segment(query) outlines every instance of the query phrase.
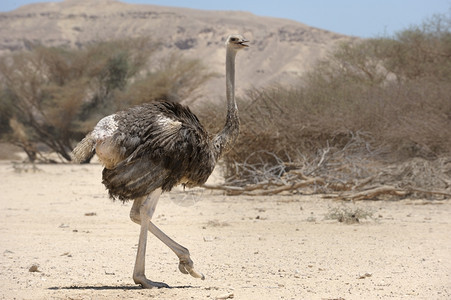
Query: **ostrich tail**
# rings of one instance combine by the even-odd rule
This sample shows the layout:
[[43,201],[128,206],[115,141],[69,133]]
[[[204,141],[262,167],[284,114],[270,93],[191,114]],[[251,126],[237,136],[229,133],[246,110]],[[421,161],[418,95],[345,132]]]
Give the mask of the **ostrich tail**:
[[88,161],[92,158],[95,153],[95,143],[96,143],[90,132],[83,140],[79,142],[72,152],[72,156],[73,162],[78,163],[82,163]]

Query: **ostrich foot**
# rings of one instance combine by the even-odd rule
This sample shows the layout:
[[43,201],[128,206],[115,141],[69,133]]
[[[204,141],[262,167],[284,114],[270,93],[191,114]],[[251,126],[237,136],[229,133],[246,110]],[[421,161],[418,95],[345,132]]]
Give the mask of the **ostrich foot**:
[[134,281],[136,284],[140,284],[143,288],[147,289],[156,288],[169,288],[169,285],[166,284],[162,282],[156,282],[149,280],[144,276],[134,276]]
[[194,270],[193,263],[193,262],[188,255],[187,257],[181,258],[180,259],[179,266],[179,270],[184,274],[189,274],[195,278],[200,278],[201,280],[205,280],[205,276],[201,273],[198,273],[198,272]]

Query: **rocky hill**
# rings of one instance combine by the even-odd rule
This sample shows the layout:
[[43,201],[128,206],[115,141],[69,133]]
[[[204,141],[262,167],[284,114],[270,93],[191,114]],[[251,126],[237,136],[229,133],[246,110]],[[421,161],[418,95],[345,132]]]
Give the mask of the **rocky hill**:
[[[88,42],[125,37],[148,36],[162,43],[160,56],[169,51],[180,50],[188,57],[201,58],[215,73],[224,74],[224,65],[225,55],[224,42],[227,35],[231,33],[242,33],[250,42],[251,47],[239,55],[237,62],[237,86],[241,90],[254,86],[258,87],[273,82],[290,83],[312,65],[314,61],[323,56],[336,42],[351,38],[339,34],[315,28],[290,20],[257,16],[247,12],[235,11],[209,11],[149,5],[140,5],[128,4],[113,0],[67,0],[59,3],[41,3],[24,6],[14,11],[0,14],[0,54],[23,49],[29,41],[41,43],[45,45],[59,45],[78,46]],[[222,77],[210,80],[205,97],[212,99],[224,94]]]

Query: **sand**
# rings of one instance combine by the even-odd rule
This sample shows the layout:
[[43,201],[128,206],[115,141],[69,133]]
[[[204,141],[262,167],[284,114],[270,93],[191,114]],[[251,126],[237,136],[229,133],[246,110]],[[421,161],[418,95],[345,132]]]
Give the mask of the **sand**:
[[[149,234],[146,271],[150,279],[167,283],[173,288],[145,290],[134,284],[131,278],[140,228],[128,218],[131,203],[111,202],[101,183],[101,166],[97,164],[83,165],[37,165],[37,171],[1,160],[0,168],[0,298],[5,299],[216,299],[378,299],[451,299],[451,201],[406,200],[396,201],[372,201],[345,203],[324,199],[319,195],[284,195],[265,197],[225,196],[218,192],[198,190],[192,192],[179,189],[161,197],[154,218],[155,223],[172,238],[188,248],[197,270],[204,273],[207,278],[203,281],[178,272],[178,259],[170,250],[153,236]],[[344,206],[373,213],[371,217],[354,224],[346,224],[326,218],[331,212]]]

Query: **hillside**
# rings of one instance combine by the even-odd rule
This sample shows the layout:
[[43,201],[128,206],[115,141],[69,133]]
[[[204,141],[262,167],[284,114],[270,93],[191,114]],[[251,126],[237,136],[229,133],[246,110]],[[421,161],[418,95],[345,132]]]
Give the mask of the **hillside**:
[[[345,36],[312,27],[290,20],[256,16],[248,12],[232,11],[208,11],[169,7],[127,4],[112,0],[68,0],[58,3],[41,3],[24,6],[14,11],[0,14],[0,55],[25,48],[28,41],[39,42],[45,45],[57,45],[78,46],[91,41],[128,37],[149,36],[163,45],[156,55],[165,55],[167,51],[180,50],[188,57],[200,58],[216,73],[223,75],[225,51],[223,45],[227,34],[239,32],[251,41],[251,48],[241,54],[237,62],[238,66],[237,83],[240,90],[254,86],[256,87],[273,82],[289,83],[311,66],[314,61],[325,54],[337,41],[349,39]],[[217,78],[210,81],[205,98],[215,98],[223,93],[223,78]]]

